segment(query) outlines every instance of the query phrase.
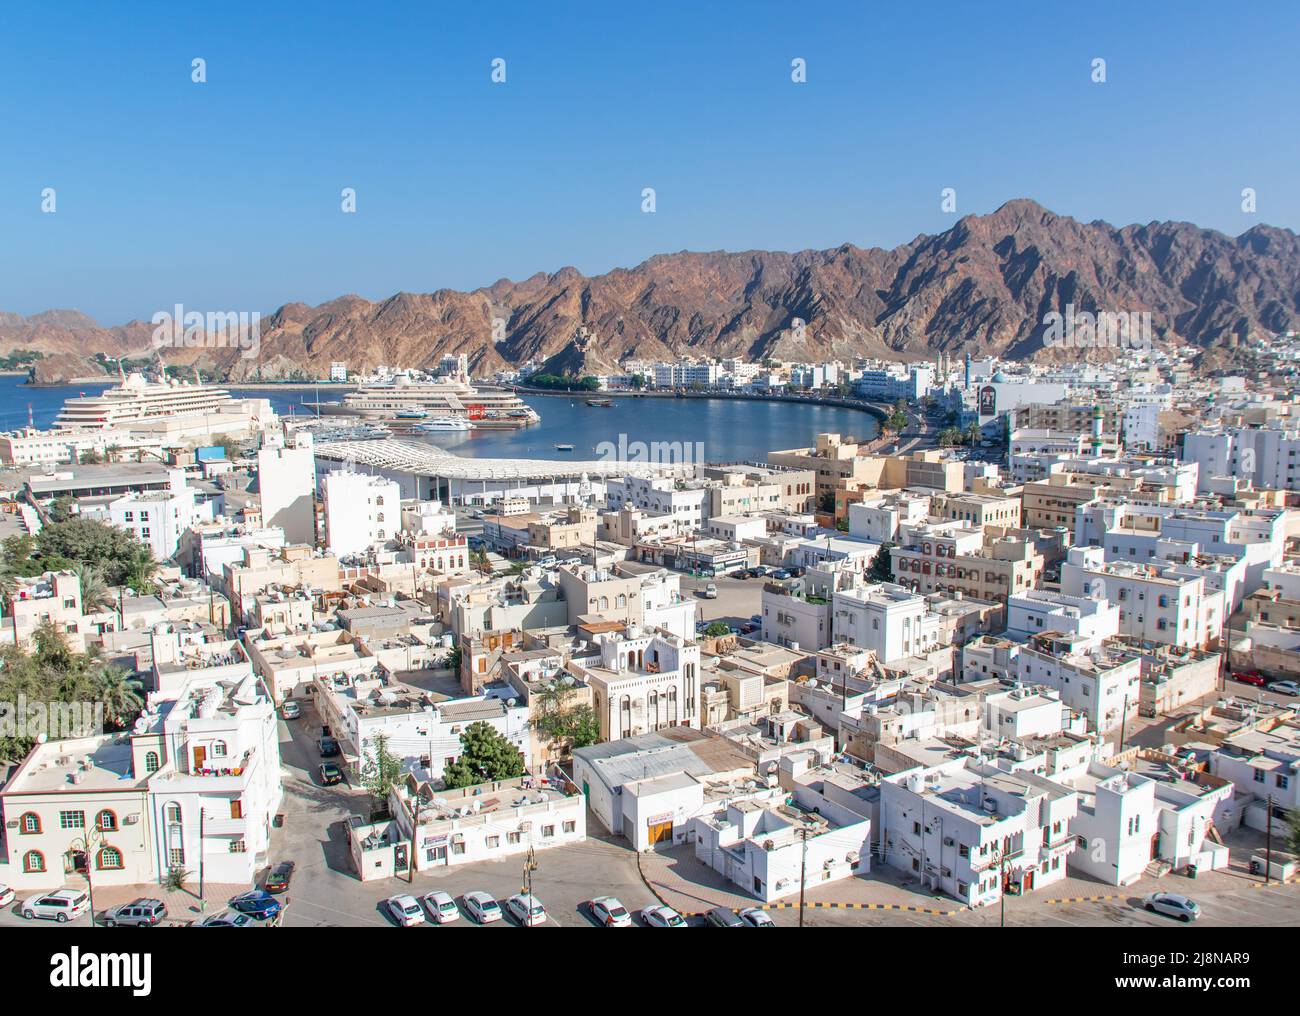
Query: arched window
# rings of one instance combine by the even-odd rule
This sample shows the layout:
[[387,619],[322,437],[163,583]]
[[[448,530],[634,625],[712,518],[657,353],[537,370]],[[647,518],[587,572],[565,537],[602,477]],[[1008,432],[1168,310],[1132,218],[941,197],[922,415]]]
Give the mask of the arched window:
[[225,757],[227,754],[227,743],[223,740],[218,740],[213,742],[213,757]]
[[160,767],[160,758],[158,753],[154,751],[148,751],[145,756],[145,769],[146,773],[153,773],[158,771]]
[[40,818],[36,813],[27,812],[21,818],[21,829],[24,834],[37,834],[41,833],[41,823]]
[[35,850],[30,850],[24,856],[23,863],[25,872],[30,873],[40,873],[46,870],[44,857],[42,853]]
[[112,810],[105,809],[98,813],[96,820],[96,827],[102,831],[109,832],[118,830],[118,822],[115,814]]
[[182,815],[181,806],[177,803],[170,803],[166,806],[165,813],[166,821],[171,824],[180,824],[182,821]]
[[104,846],[99,851],[97,857],[97,867],[101,870],[120,870],[123,866],[122,854],[116,847]]

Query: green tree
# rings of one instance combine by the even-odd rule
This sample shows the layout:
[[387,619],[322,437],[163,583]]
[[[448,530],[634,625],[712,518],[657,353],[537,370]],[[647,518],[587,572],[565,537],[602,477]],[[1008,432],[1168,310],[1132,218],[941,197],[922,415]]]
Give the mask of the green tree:
[[599,721],[590,704],[570,705],[570,701],[576,693],[576,689],[561,678],[544,685],[533,701],[533,717],[530,721],[537,732],[554,746],[562,756],[569,756],[573,749],[591,745],[599,741]]
[[1287,849],[1291,854],[1300,855],[1300,808],[1290,810],[1287,814],[1288,830],[1286,838]]
[[873,559],[867,576],[870,580],[878,582],[893,582],[892,556],[890,552],[895,545],[890,542],[884,542]]
[[79,562],[99,567],[110,585],[122,585],[128,571],[136,568],[136,578],[144,560],[153,560],[150,551],[130,533],[95,520],[74,517],[42,527],[34,542],[35,572],[65,568]]
[[470,724],[460,737],[462,753],[456,760],[445,767],[443,775],[444,786],[448,789],[456,789],[493,781],[513,779],[522,775],[524,771],[523,759],[513,744],[488,723],[480,721]]
[[907,417],[905,413],[899,409],[895,409],[884,421],[883,425],[885,429],[896,433],[902,431],[907,424]]
[[962,432],[958,429],[954,427],[948,427],[939,431],[937,435],[937,441],[940,447],[954,447],[962,443],[963,437]]
[[365,756],[360,775],[362,785],[370,795],[376,807],[381,809],[386,807],[390,791],[400,779],[402,773],[401,760],[389,750],[387,737],[383,734],[375,735],[373,750]]
[[81,592],[82,609],[84,613],[92,613],[114,606],[113,594],[105,582],[102,571],[96,566],[82,562],[75,562],[70,569],[78,578]]
[[981,434],[981,428],[977,422],[972,422],[965,428],[965,437],[968,444],[973,447],[979,442]]
[[144,704],[144,700],[136,687],[128,681],[125,672],[119,668],[104,664],[100,664],[97,676],[99,683],[97,698],[103,703],[105,720],[118,728],[126,728],[139,713]]
[[714,621],[705,627],[702,634],[707,637],[713,638],[726,636],[731,633],[730,627],[725,622],[719,621]]
[[139,544],[130,551],[122,562],[122,583],[134,590],[138,595],[148,595],[153,593],[157,586],[156,574],[158,569],[158,564],[149,548]]
[[647,380],[645,376],[639,373],[632,375],[630,382],[632,386],[635,390],[641,390],[646,386]]

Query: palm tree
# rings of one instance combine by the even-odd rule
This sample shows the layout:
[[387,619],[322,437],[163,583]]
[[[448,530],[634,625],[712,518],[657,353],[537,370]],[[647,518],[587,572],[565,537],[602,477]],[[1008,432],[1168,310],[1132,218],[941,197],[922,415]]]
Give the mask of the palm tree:
[[981,430],[979,424],[975,422],[971,422],[967,427],[965,431],[966,439],[972,448],[978,443]]
[[113,606],[113,596],[105,580],[101,568],[88,564],[79,562],[72,565],[71,570],[77,577],[80,583],[82,606],[83,613],[93,613]]
[[125,728],[144,706],[144,700],[135,687],[127,681],[125,673],[121,668],[109,665],[101,665],[97,675],[99,686],[96,694],[103,705],[105,719],[120,727]]
[[154,558],[149,547],[141,546],[132,549],[122,561],[123,575],[123,584],[133,588],[138,595],[147,595],[153,593],[156,586],[155,576],[158,570],[158,563]]

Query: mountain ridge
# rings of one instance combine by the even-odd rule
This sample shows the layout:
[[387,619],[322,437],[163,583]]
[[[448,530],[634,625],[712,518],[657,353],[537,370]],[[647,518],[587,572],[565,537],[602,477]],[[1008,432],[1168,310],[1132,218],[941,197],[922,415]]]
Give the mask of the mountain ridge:
[[[626,360],[711,356],[821,360],[865,355],[894,360],[932,358],[936,353],[997,355],[1012,359],[1060,359],[1067,351],[1044,347],[1045,315],[1066,310],[1150,312],[1155,341],[1188,344],[1231,360],[1231,349],[1255,332],[1300,328],[1300,238],[1291,230],[1259,223],[1235,237],[1186,222],[1154,221],[1117,227],[1100,220],[1084,223],[1019,197],[984,215],[965,215],[946,230],[887,249],[852,245],[796,251],[684,251],[654,254],[637,265],[587,277],[571,265],[465,291],[444,288],[427,293],[398,292],[378,301],[347,293],[315,306],[289,301],[262,319],[260,355],[246,358],[233,349],[167,349],[168,363],[196,364],[235,381],[319,371],[320,363],[341,359],[355,372],[385,364],[424,367],[446,354],[465,353],[479,374],[537,359],[553,370],[611,372]],[[140,321],[105,329],[78,312],[55,310],[26,318],[0,312],[0,354],[23,348],[62,354],[148,355],[153,326]],[[1101,359],[1110,352],[1090,349],[1085,355]]]

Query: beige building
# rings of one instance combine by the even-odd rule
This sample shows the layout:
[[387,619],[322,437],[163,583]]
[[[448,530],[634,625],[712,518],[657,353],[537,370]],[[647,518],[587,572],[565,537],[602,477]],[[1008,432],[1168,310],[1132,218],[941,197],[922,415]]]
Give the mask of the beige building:
[[905,529],[901,545],[890,550],[895,581],[924,594],[940,592],[1005,604],[1007,597],[1035,587],[1042,578],[1044,559],[1029,540],[1016,536],[987,534],[981,530],[953,523],[940,526],[926,524]]
[[953,521],[966,520],[976,527],[993,526],[1008,529],[1020,528],[1021,522],[1021,497],[976,493],[954,493],[934,496],[931,501],[931,514],[943,519]]
[[594,542],[598,524],[596,510],[581,506],[574,506],[569,508],[558,518],[533,520],[527,523],[528,543],[533,549],[556,550],[590,547]]

